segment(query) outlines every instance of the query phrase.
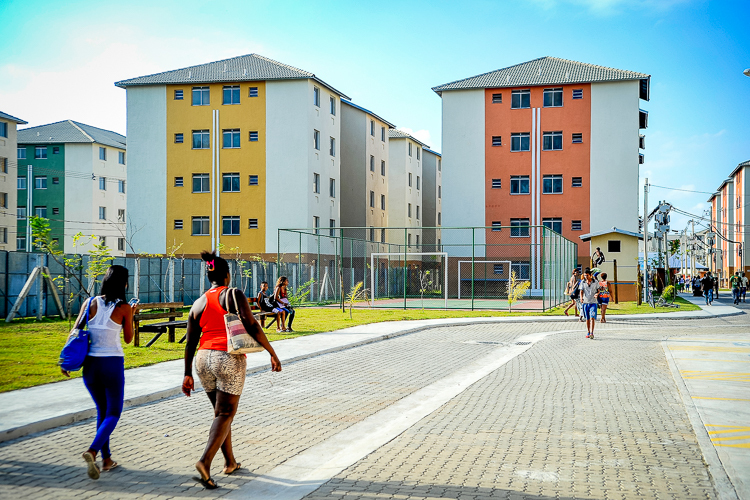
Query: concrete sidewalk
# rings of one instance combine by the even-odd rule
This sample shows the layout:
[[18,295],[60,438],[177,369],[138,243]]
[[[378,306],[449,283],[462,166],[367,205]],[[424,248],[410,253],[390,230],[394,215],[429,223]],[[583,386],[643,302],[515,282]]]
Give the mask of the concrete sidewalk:
[[[95,408],[81,378],[54,383],[0,394],[0,442],[6,441],[95,416]],[[472,318],[458,318],[387,322],[363,325],[342,330],[273,342],[283,365],[312,357],[435,327],[456,326],[475,324],[528,323],[541,322],[566,322],[577,323],[575,317],[545,316],[541,317],[528,316],[524,317]],[[126,370],[125,401],[126,408],[173,396],[180,393],[184,367],[182,359],[149,366]],[[720,316],[743,314],[738,308],[727,306],[715,306],[697,311],[680,311],[668,313],[625,315],[612,315],[607,318],[610,322],[664,319],[703,319]],[[264,352],[247,355],[248,374],[271,368],[268,355]],[[702,306],[700,299],[690,297],[690,301]]]

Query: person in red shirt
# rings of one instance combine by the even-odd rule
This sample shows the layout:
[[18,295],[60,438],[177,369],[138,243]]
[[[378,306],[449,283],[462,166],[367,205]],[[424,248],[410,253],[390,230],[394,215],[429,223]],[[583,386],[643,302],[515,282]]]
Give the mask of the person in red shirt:
[[[216,453],[220,448],[225,460],[224,474],[231,474],[240,468],[233,454],[231,439],[231,426],[244,385],[246,370],[246,355],[228,354],[227,349],[227,334],[223,316],[227,313],[227,286],[230,281],[229,267],[227,261],[217,255],[204,251],[200,257],[206,262],[207,276],[213,286],[193,304],[188,319],[185,353],[185,368],[182,392],[188,397],[194,389],[194,381],[192,372],[194,359],[199,378],[214,409],[214,416],[207,445],[201,458],[194,466],[201,476],[196,479],[207,489],[219,488],[210,474],[210,467]],[[252,314],[248,300],[239,289],[235,295],[237,311],[247,332],[261,344],[270,354],[272,371],[281,371],[281,363],[259,324]]]

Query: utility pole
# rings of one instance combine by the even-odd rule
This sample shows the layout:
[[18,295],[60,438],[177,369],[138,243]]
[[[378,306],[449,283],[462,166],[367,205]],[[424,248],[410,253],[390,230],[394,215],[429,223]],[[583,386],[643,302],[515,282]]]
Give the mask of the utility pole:
[[695,241],[696,241],[695,236],[695,221],[691,220],[692,231],[691,240],[691,276],[695,276],[695,250],[696,246]]
[[32,210],[34,210],[32,202],[32,191],[34,186],[33,169],[32,165],[30,163],[27,167],[26,188],[27,192],[26,213],[26,247],[25,249],[27,253],[32,251],[32,237],[31,218]]
[[648,255],[648,189],[649,183],[647,177],[644,184],[644,206],[643,219],[644,241],[644,256],[643,263],[644,261],[643,284],[643,302],[648,303],[649,276]]

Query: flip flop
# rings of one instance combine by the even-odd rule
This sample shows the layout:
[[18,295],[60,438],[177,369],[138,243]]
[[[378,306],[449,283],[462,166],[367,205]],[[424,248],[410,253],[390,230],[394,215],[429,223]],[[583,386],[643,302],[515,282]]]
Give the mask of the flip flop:
[[219,485],[211,478],[205,479],[205,480],[198,476],[197,477],[193,477],[193,481],[194,480],[204,486],[204,488],[210,490],[219,488]]
[[242,464],[238,462],[235,468],[229,472],[227,472],[227,467],[225,467],[223,471],[225,473],[223,474],[229,475],[233,474],[235,472],[240,469]]
[[95,458],[89,451],[82,453],[82,457],[85,461],[87,465],[87,472],[89,477],[93,480],[97,480],[100,476],[100,472],[99,468],[96,463]]
[[112,462],[114,463],[108,468],[104,468],[103,466],[100,472],[108,472],[114,469],[120,465],[116,462]]

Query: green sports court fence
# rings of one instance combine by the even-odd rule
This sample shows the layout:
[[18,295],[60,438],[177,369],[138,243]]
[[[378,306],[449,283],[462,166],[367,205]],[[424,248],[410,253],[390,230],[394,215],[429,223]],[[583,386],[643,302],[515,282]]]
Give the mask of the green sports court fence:
[[343,304],[360,282],[368,299],[357,302],[355,307],[458,309],[509,309],[508,294],[512,272],[518,281],[527,281],[530,287],[522,299],[512,304],[512,310],[547,310],[565,302],[564,289],[572,268],[577,265],[577,245],[546,226],[495,226],[489,227],[446,228],[442,227],[390,228],[362,227],[356,228],[284,229],[278,230],[278,272],[288,276],[294,291],[304,287],[310,291],[302,305]]

